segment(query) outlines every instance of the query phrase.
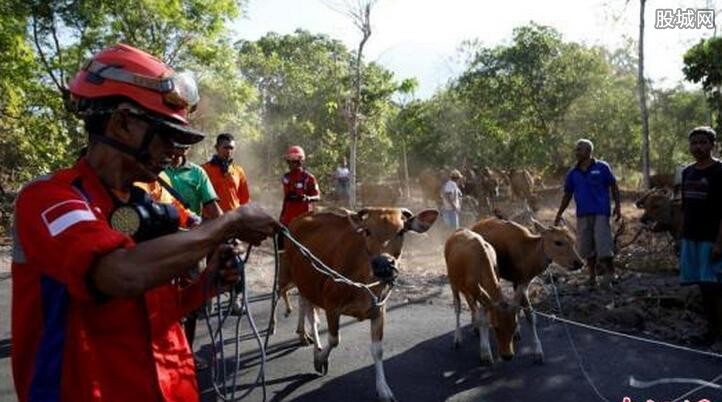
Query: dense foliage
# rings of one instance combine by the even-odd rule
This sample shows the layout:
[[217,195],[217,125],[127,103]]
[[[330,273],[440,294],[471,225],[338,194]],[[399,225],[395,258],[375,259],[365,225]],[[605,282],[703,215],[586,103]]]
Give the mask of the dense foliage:
[[[279,156],[290,143],[306,147],[311,167],[326,184],[332,171],[349,152],[349,105],[353,90],[354,52],[337,39],[301,30],[285,35],[269,33],[257,40],[232,42],[226,24],[243,13],[244,1],[133,0],[120,3],[106,0],[21,1],[0,0],[0,157],[0,184],[10,190],[29,178],[71,162],[85,139],[80,122],[66,111],[67,83],[90,53],[120,41],[141,47],[181,68],[196,71],[203,97],[192,123],[210,134],[229,131],[238,137],[243,158],[253,156],[251,174],[267,178],[276,176],[283,167]],[[464,71],[428,100],[412,99],[416,80],[397,76],[376,63],[364,63],[359,133],[359,182],[398,179],[406,153],[412,178],[422,168],[471,165],[558,171],[570,164],[574,140],[584,136],[596,142],[598,154],[621,169],[639,170],[640,126],[637,104],[634,45],[612,50],[566,41],[556,29],[531,23],[514,30],[506,44],[489,48],[471,40],[462,47],[467,60]],[[720,122],[719,38],[695,45],[685,57],[687,78],[703,84],[703,92],[682,89],[650,89],[652,165],[657,172],[670,172],[676,164],[687,159],[684,134],[693,126],[710,122],[709,107]],[[212,138],[196,149],[196,158],[206,158],[211,151]]]

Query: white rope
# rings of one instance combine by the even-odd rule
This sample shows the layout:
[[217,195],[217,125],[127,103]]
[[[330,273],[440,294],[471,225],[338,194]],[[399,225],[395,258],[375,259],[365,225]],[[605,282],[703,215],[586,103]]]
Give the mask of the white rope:
[[[680,396],[672,401],[673,402],[679,402],[686,398],[687,397],[701,390],[707,386],[701,385]],[[716,383],[722,380],[722,374],[720,374],[720,375],[711,380],[710,383]]]
[[606,334],[625,338],[637,341],[643,342],[696,354],[717,358],[722,358],[722,354],[706,351],[696,349],[673,344],[661,341],[654,340],[614,331],[574,321],[551,314],[544,313],[537,310],[536,313],[547,318],[557,321]]
[[[722,358],[722,354],[695,349],[660,341],[639,337],[585,324],[556,316],[557,315],[535,311],[535,313],[547,318],[557,321],[562,322],[568,339],[571,345],[579,366],[587,381],[599,398],[607,402],[611,402],[602,395],[594,384],[583,365],[582,361],[572,337],[566,325],[573,325],[582,328],[624,338],[646,343],[710,357],[718,358]],[[706,381],[699,379],[687,379],[679,378],[661,379],[653,381],[644,382],[636,380],[632,375],[629,380],[630,386],[637,388],[645,388],[660,384],[679,383],[688,383],[699,384],[699,386],[673,400],[672,402],[680,402],[685,398],[705,388],[709,388],[722,389],[722,386],[715,384],[722,379],[722,373],[710,381]],[[552,288],[554,292],[555,298],[559,312],[563,313],[560,300],[555,282],[551,271],[548,271]]]
[[709,382],[704,380],[692,378],[665,378],[648,381],[637,380],[634,376],[630,376],[629,381],[629,386],[636,388],[650,388],[658,385],[671,384],[693,384],[698,385],[704,388],[722,389],[722,385],[717,384],[713,382]]
[[[602,395],[584,366],[580,355],[567,325],[564,325],[564,330],[571,346],[579,367],[586,380],[600,400],[607,402],[612,402],[603,395]],[[563,313],[562,308],[553,276],[550,270],[547,270],[554,293],[558,309],[560,313]],[[544,316],[547,314],[538,313]]]
[[288,230],[284,228],[280,233],[294,244],[302,256],[308,260],[312,268],[323,275],[328,276],[336,283],[342,283],[356,288],[365,290],[371,298],[374,307],[382,307],[388,300],[393,288],[393,284],[383,283],[386,287],[380,291],[380,295],[383,295],[385,289],[387,291],[386,295],[380,299],[371,289],[383,284],[379,281],[368,284],[365,284],[353,281],[341,274],[324,263],[309,250],[305,246],[292,236]]

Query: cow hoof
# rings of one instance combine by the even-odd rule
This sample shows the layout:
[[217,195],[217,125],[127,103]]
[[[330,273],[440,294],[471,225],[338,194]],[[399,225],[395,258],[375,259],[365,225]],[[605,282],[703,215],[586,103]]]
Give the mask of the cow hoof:
[[460,348],[461,346],[461,342],[456,340],[455,340],[452,345],[452,349],[456,349],[455,350]]
[[543,353],[536,353],[534,356],[534,363],[539,365],[544,364],[544,357]]
[[284,314],[284,318],[288,318],[291,314],[292,312],[291,310],[287,310]]
[[480,331],[478,327],[474,327],[473,330],[473,332],[477,337],[480,336]]
[[521,337],[520,332],[516,332],[514,335],[513,340],[518,343],[521,342]]
[[268,331],[270,335],[275,335],[276,333],[276,328],[275,324],[272,324],[269,329]]
[[382,402],[397,402],[397,399],[392,395],[388,397],[379,397],[379,401]]
[[314,359],[314,367],[317,373],[318,373],[325,376],[327,374],[328,370],[328,360],[322,361]]

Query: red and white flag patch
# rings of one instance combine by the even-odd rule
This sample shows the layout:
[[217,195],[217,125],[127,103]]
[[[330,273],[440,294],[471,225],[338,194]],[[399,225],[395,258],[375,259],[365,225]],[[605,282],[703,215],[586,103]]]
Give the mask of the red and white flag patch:
[[64,231],[77,223],[85,221],[92,221],[97,219],[87,203],[81,200],[67,200],[56,204],[43,211],[41,215],[44,222],[51,236],[55,237]]

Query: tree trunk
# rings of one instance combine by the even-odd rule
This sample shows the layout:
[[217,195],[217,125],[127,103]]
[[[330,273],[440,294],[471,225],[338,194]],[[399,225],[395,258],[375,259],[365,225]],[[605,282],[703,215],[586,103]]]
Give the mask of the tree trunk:
[[355,71],[354,94],[351,104],[350,125],[351,146],[350,159],[350,208],[356,208],[357,202],[356,196],[357,182],[357,147],[359,134],[361,101],[361,93],[362,79],[361,75],[363,51],[365,45],[371,34],[370,17],[371,1],[359,7],[358,13],[351,13],[354,19],[355,25],[360,28],[362,34],[362,38],[359,44],[356,57]]
[[407,154],[406,141],[402,141],[403,164],[404,174],[404,191],[407,201],[411,199],[410,189],[410,185],[408,165]]
[[640,8],[639,53],[638,76],[639,100],[642,128],[642,162],[643,188],[649,188],[650,164],[650,147],[647,104],[646,99],[646,88],[644,74],[644,13],[646,0],[640,0]]

